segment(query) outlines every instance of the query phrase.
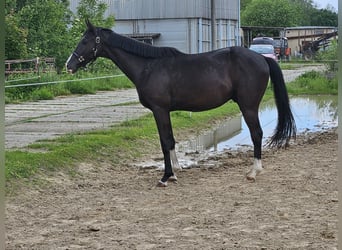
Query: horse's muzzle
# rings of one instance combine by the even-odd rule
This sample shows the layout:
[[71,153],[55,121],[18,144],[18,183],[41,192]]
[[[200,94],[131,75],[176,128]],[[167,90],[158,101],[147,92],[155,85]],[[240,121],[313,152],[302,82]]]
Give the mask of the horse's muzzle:
[[65,69],[67,73],[72,74],[76,71],[71,68],[66,64],[65,65]]

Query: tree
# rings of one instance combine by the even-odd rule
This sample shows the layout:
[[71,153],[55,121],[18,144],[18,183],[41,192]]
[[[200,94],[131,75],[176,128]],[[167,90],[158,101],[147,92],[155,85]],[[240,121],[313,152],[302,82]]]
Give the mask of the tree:
[[241,21],[242,25],[247,26],[258,26],[281,27],[286,27],[295,26],[298,22],[298,17],[296,14],[296,10],[293,8],[288,0],[276,0],[278,1],[270,0],[253,0],[247,5],[241,15]]
[[317,59],[322,60],[323,60],[326,65],[328,70],[331,71],[337,71],[338,69],[338,55],[337,50],[338,52],[338,47],[337,40],[332,40],[329,46],[323,50],[318,52],[317,55]]
[[81,35],[85,30],[86,26],[85,25],[85,20],[88,19],[95,25],[98,26],[110,28],[114,26],[114,20],[115,20],[113,15],[109,15],[109,16],[105,18],[105,12],[108,6],[105,2],[96,0],[81,0],[77,8],[77,12],[73,19],[72,24],[71,32],[75,42],[75,45],[79,40]]
[[[76,46],[80,40],[81,34],[83,34],[86,28],[85,20],[89,20],[96,26],[109,28],[113,27],[114,23],[114,16],[112,15],[105,17],[105,13],[108,7],[106,3],[101,1],[95,0],[81,0],[77,8],[77,12],[72,22],[72,27],[70,31],[73,39],[74,46]],[[100,71],[104,71],[104,70],[113,72],[116,67],[111,61],[102,58],[98,58],[90,67],[90,71],[94,73]]]
[[29,4],[29,0],[16,0],[16,11],[20,11],[23,7]]
[[313,0],[289,0],[289,2],[297,17],[296,22],[293,26],[310,26],[311,20],[311,13],[313,12],[314,8],[313,4]]
[[9,14],[5,16],[5,34],[6,32],[5,41],[5,59],[13,59],[26,58],[27,56],[27,51],[26,40],[28,32],[27,29],[20,28],[18,23],[18,19],[17,16],[13,13],[14,14]]
[[12,14],[16,12],[16,0],[7,0],[5,3],[5,15],[7,15]]
[[246,7],[250,4],[252,0],[240,0],[240,11],[244,11]]
[[279,0],[275,1],[271,0],[241,0],[241,19],[242,25],[249,26],[270,26],[274,27],[307,26],[337,26],[337,14],[333,7],[329,5],[324,9],[318,9],[312,0]]
[[28,30],[27,40],[28,54],[33,57],[54,57],[56,60],[56,65],[59,70],[64,66],[65,60],[68,56],[71,46],[70,34],[68,32],[68,26],[71,13],[68,8],[68,3],[64,1],[52,0],[34,0],[22,8],[19,13],[19,23],[21,27]]
[[332,26],[337,27],[338,25],[338,14],[336,13],[331,9],[314,9],[314,10],[311,15],[311,25],[314,26]]

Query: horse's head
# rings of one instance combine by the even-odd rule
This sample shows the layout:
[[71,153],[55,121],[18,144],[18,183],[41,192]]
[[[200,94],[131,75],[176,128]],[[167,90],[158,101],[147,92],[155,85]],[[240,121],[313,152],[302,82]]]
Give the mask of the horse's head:
[[100,42],[99,29],[94,26],[86,19],[87,28],[81,40],[72,54],[71,54],[66,63],[66,67],[67,71],[71,73],[75,73],[80,67],[85,67],[88,63],[93,61],[97,58],[100,46]]

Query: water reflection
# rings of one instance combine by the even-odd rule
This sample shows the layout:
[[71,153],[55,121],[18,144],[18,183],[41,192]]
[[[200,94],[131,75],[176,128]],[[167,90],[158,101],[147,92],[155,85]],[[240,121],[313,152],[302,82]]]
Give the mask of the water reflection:
[[195,139],[184,142],[179,148],[180,151],[191,152],[200,152],[211,148],[216,151],[218,146],[223,142],[228,140],[234,136],[239,134],[241,132],[242,122],[242,117],[243,116],[239,115],[230,119],[229,119],[224,122],[219,126],[213,130],[205,132],[195,138]]
[[[338,126],[337,110],[338,100],[337,96],[302,96],[300,97],[292,97],[290,101],[292,110],[296,123],[298,133],[303,133],[321,131]],[[214,151],[221,151],[225,149],[233,149],[244,146],[247,147],[252,147],[249,131],[246,124],[241,116],[226,121],[220,126],[212,131],[207,132],[199,136],[195,139],[187,142],[180,146],[180,150],[186,152],[190,152],[207,150]],[[263,143],[266,143],[273,133],[276,126],[278,116],[274,101],[272,100],[262,105],[259,110],[259,114],[260,120],[264,133]]]

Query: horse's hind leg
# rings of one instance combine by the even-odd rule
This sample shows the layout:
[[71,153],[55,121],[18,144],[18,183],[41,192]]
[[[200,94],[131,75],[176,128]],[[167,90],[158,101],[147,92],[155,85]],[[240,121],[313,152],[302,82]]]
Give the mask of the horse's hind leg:
[[252,109],[254,110],[242,110],[243,116],[248,127],[250,132],[251,137],[254,147],[254,163],[251,169],[247,174],[246,176],[248,180],[252,180],[255,181],[256,177],[256,175],[260,173],[263,169],[261,159],[262,138],[263,134],[258,115],[258,110],[256,109]]

